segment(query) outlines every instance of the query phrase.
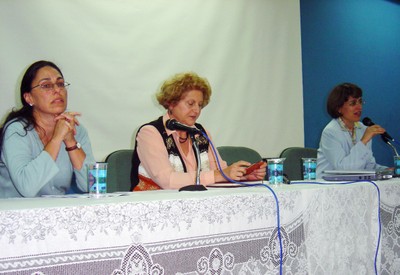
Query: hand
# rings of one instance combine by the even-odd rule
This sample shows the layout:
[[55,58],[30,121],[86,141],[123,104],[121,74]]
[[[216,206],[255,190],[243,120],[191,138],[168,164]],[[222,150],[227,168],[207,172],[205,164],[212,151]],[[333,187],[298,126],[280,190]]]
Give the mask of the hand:
[[[228,177],[233,180],[238,181],[242,179],[245,179],[244,175],[246,174],[247,167],[248,167],[252,164],[246,161],[239,161],[235,163],[234,163],[223,170],[223,173]],[[224,177],[222,181],[226,181],[226,178],[225,180]]]
[[386,130],[380,126],[375,124],[376,125],[368,126],[361,140],[364,144],[367,144],[374,136],[385,133]]
[[245,176],[252,173],[255,170],[260,168],[262,164],[263,166],[264,162],[265,161],[260,161],[255,163],[254,163],[250,166],[246,168],[246,172]]
[[266,172],[267,163],[265,162],[263,162],[261,166],[257,169],[253,170],[251,173],[244,176],[246,178],[244,179],[250,181],[257,180],[261,180],[265,178]]
[[55,117],[56,125],[55,127],[53,136],[57,136],[59,137],[68,145],[67,143],[75,142],[75,138],[74,137],[76,134],[76,130],[75,125],[79,125],[79,121],[77,120],[76,116],[80,116],[81,114],[77,112],[65,112]]

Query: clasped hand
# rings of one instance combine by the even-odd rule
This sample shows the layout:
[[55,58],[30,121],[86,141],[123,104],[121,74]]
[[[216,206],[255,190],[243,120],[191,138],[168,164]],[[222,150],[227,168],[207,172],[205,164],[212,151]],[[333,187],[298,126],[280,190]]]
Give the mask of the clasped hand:
[[65,112],[58,115],[54,118],[56,122],[56,123],[53,136],[57,136],[58,137],[65,142],[66,141],[73,140],[75,135],[76,135],[76,129],[75,125],[79,125],[79,121],[77,120],[76,116],[80,116],[81,114],[77,112]]

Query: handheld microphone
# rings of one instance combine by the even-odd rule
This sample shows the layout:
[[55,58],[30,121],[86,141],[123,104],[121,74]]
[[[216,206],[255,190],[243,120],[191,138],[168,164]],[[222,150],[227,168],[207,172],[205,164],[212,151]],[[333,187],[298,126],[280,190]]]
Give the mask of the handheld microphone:
[[174,119],[170,119],[166,121],[166,127],[170,130],[180,130],[188,132],[190,134],[202,134],[200,130],[197,128],[193,126],[193,127],[183,124]]
[[[394,141],[394,139],[386,132],[382,134],[381,133],[382,138],[385,142],[386,144],[388,140],[390,141]],[[363,124],[367,126],[370,126],[375,125],[369,117],[365,117],[362,121]]]

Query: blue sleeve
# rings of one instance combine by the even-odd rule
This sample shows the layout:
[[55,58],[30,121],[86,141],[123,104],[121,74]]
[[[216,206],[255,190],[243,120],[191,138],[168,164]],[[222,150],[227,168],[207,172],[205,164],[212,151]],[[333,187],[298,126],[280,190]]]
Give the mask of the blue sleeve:
[[86,155],[82,168],[80,170],[74,169],[75,178],[76,180],[76,184],[79,189],[80,190],[84,192],[88,192],[87,175],[87,164],[93,163],[96,162],[94,158],[88,134],[86,130],[83,126],[79,125],[81,126],[77,126],[77,134],[76,139],[81,145]]
[[2,160],[8,169],[12,183],[19,194],[24,197],[35,197],[44,186],[59,172],[59,168],[49,154],[41,148],[31,145],[38,142],[35,137],[33,131],[29,131],[26,133],[21,123],[13,123],[7,127],[2,148]]
[[372,152],[370,141],[366,146],[360,140],[352,147],[350,143],[351,141],[350,136],[347,138],[348,133],[343,131],[330,128],[326,128],[322,133],[320,145],[320,149],[327,160],[333,167],[336,170],[352,170],[375,169],[376,165]]

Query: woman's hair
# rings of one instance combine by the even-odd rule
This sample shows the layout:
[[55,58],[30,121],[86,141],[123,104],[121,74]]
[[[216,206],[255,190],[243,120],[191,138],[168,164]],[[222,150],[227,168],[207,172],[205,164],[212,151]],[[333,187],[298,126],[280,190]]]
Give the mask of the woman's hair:
[[327,104],[327,111],[332,118],[337,118],[341,116],[339,112],[339,110],[349,98],[350,97],[357,98],[355,99],[362,97],[362,92],[361,88],[354,84],[350,83],[343,83],[333,88],[328,97]]
[[159,92],[157,93],[156,97],[160,105],[162,105],[166,110],[171,105],[175,104],[181,100],[183,93],[193,90],[200,90],[203,94],[203,108],[209,103],[212,91],[209,83],[207,79],[199,76],[193,72],[188,72],[184,73],[177,74],[172,77],[164,82],[161,87]]
[[12,120],[22,122],[24,126],[25,133],[26,135],[27,131],[37,126],[36,122],[33,116],[33,108],[25,101],[24,94],[26,93],[30,93],[31,91],[32,82],[36,76],[38,71],[42,68],[47,66],[51,67],[55,69],[63,76],[61,70],[53,63],[49,61],[45,61],[41,60],[43,61],[38,61],[29,66],[24,75],[21,81],[20,92],[20,99],[23,106],[19,109],[13,108],[11,112],[7,116],[4,123],[0,129],[0,154],[1,154],[6,128],[11,124],[7,124]]

